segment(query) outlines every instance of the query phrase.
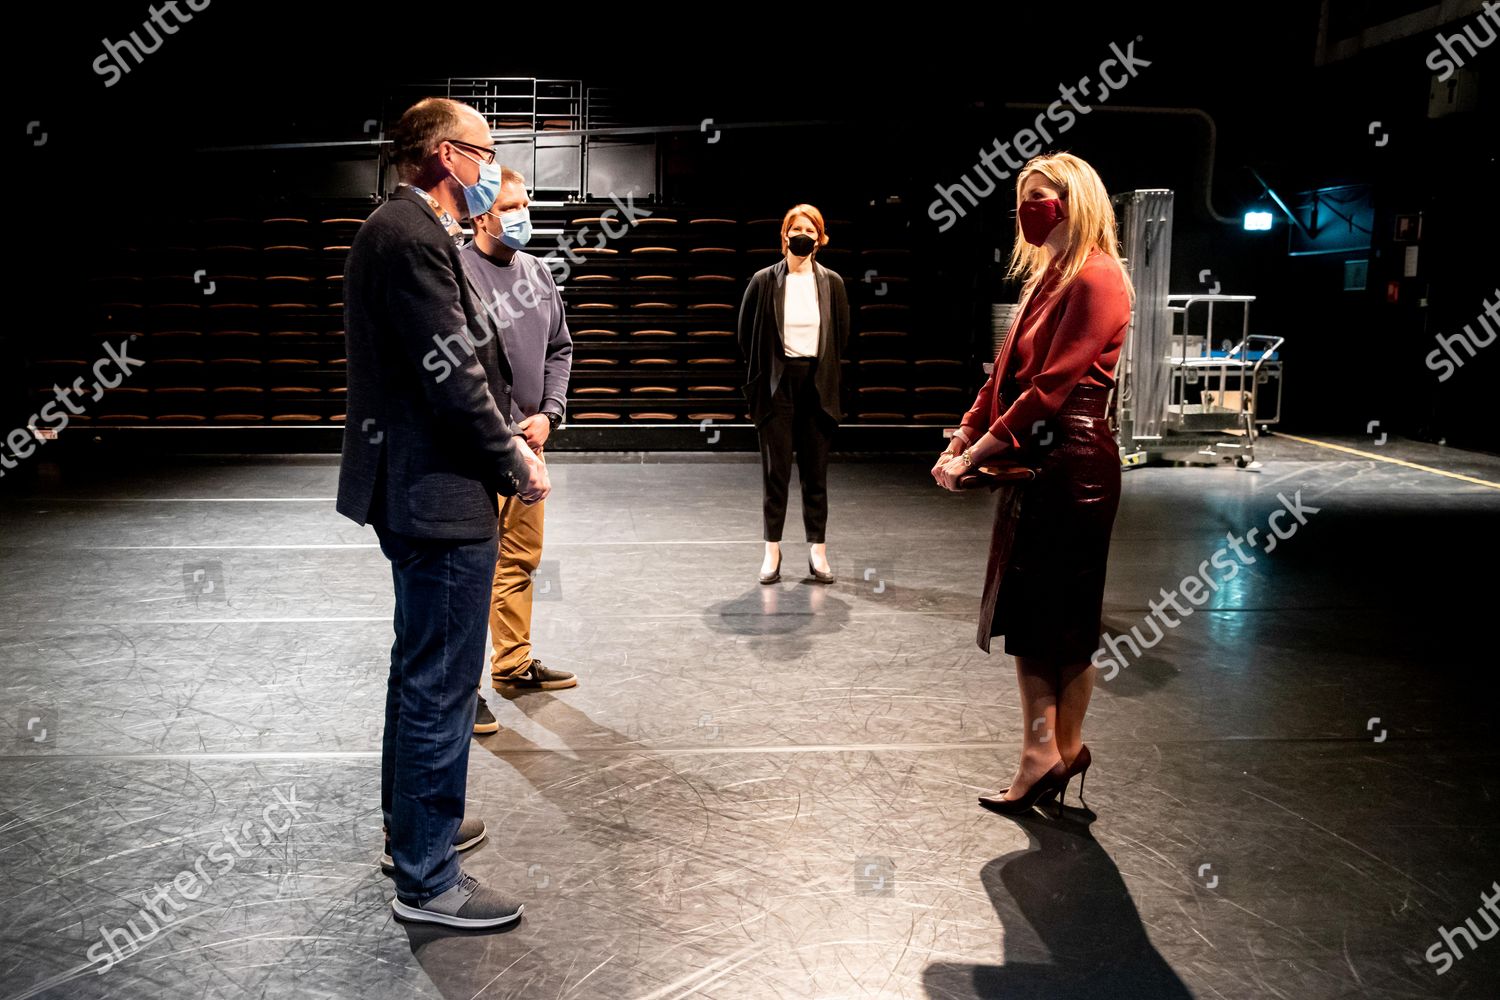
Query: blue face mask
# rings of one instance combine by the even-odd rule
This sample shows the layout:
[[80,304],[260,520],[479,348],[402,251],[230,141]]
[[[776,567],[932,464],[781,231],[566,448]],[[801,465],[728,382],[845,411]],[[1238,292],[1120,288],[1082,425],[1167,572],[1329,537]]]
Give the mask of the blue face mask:
[[505,246],[514,250],[524,249],[533,234],[528,208],[523,208],[512,211],[498,214],[493,212],[485,213],[500,221],[501,230],[498,235],[492,234]]
[[480,169],[478,181],[472,185],[464,185],[455,174],[451,176],[461,184],[470,218],[474,218],[487,213],[497,199],[502,185],[502,167],[497,163],[485,163],[460,148],[460,153],[478,164]]

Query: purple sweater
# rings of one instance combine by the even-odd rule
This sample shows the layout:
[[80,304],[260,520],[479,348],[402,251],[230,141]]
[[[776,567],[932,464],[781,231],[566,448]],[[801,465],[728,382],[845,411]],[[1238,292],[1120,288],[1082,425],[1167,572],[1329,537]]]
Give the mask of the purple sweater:
[[524,251],[517,251],[508,266],[482,253],[471,241],[459,254],[475,294],[475,299],[494,326],[500,329],[504,352],[512,371],[512,418],[518,420],[539,413],[551,412],[563,417],[571,368],[572,346],[561,296],[549,268],[537,257]]

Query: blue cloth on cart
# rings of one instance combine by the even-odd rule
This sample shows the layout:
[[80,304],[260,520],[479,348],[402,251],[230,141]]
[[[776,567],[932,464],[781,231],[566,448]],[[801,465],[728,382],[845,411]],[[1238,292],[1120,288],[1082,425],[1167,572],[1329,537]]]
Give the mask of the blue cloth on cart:
[[[1279,353],[1274,351],[1268,353],[1263,351],[1251,350],[1244,353],[1246,359],[1252,362],[1260,361],[1264,355],[1264,360],[1275,361],[1279,360]],[[1215,350],[1208,355],[1214,358],[1226,358],[1231,356],[1230,352]]]

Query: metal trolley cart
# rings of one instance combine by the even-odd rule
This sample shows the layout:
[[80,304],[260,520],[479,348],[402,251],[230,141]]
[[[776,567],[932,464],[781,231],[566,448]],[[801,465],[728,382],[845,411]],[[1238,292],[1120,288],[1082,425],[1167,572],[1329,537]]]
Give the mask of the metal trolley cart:
[[[1122,464],[1129,467],[1184,451],[1219,460],[1233,456],[1241,469],[1259,470],[1253,453],[1257,429],[1280,420],[1283,338],[1249,333],[1249,307],[1255,296],[1208,294],[1169,295],[1172,253],[1173,192],[1165,189],[1143,189],[1114,196],[1122,250],[1136,293],[1132,320],[1118,365],[1114,413]],[[1216,342],[1215,319],[1239,309],[1238,341]]]
[[[1231,452],[1240,468],[1256,468],[1254,450],[1257,428],[1280,422],[1283,366],[1279,353],[1284,337],[1250,333],[1250,307],[1256,296],[1219,294],[1181,294],[1167,296],[1167,310],[1171,317],[1172,341],[1166,361],[1171,380],[1165,427],[1176,447],[1201,444],[1200,454],[1219,458],[1221,450]],[[1214,328],[1216,305],[1222,318],[1226,306],[1240,312],[1238,340],[1217,339]],[[1195,312],[1201,319],[1201,328],[1194,329]]]

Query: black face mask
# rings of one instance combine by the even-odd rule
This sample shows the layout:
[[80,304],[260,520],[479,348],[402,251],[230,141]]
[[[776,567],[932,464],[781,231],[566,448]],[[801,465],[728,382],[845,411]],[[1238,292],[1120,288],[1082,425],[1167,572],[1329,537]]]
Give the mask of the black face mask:
[[807,256],[813,252],[816,244],[814,238],[803,234],[798,234],[788,237],[788,247],[791,254],[801,257]]

